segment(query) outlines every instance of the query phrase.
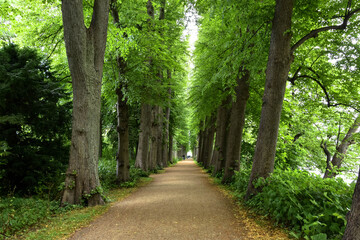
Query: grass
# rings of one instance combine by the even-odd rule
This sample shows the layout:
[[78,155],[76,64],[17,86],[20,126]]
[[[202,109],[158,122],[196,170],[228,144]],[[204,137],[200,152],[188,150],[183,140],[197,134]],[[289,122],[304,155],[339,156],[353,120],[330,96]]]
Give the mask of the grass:
[[[30,239],[28,240],[37,239],[66,239],[69,237],[78,229],[86,226],[95,219],[101,215],[108,211],[112,204],[106,204],[106,205],[91,207],[76,209],[51,217],[48,221],[38,224],[20,232],[7,239]],[[111,202],[119,201],[123,199],[140,187],[145,185],[151,182],[152,178],[148,177],[142,177],[136,185],[132,187],[126,188],[116,189],[109,191],[107,195]]]

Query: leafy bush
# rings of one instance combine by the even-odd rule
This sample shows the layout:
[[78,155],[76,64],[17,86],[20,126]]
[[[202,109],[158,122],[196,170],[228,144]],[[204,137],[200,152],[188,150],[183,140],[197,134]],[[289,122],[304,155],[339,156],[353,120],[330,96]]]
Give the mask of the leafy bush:
[[[117,182],[116,175],[116,161],[113,159],[104,159],[104,158],[99,161],[99,176],[101,183],[102,187],[105,189],[112,189],[118,187],[119,185]],[[129,172],[130,176],[130,180],[126,182],[120,184],[120,187],[132,187],[136,185],[138,181],[141,177],[148,177],[150,173],[142,170],[138,168],[135,168],[134,164],[136,163],[132,162],[131,161]]]
[[111,189],[116,187],[116,161],[113,159],[101,158],[98,165],[100,182],[101,182],[101,186],[105,189]]
[[[346,223],[345,217],[351,205],[353,189],[354,186],[348,186],[341,178],[331,179],[322,179],[321,177],[313,175],[305,171],[291,170],[276,170],[267,180],[258,181],[257,185],[262,188],[262,192],[247,202],[248,204],[258,210],[260,213],[268,215],[278,223],[286,225],[292,230],[291,235],[298,238],[303,237],[306,239],[341,239],[341,236],[344,231]],[[235,186],[240,197],[244,196],[246,189],[249,172],[242,174],[237,172]]]
[[6,198],[0,198],[0,239],[2,235],[5,239],[6,238],[13,234],[22,229],[33,225],[43,220],[49,218],[53,214],[60,211],[64,211],[67,209],[60,209],[59,202],[30,198],[24,198],[8,197]]

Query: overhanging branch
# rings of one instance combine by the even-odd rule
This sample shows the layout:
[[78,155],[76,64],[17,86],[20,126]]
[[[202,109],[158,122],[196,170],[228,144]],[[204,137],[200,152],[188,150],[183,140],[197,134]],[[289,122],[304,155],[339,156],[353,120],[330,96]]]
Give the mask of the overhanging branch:
[[349,10],[349,8],[351,4],[351,0],[349,0],[345,16],[344,16],[342,24],[338,25],[328,26],[313,30],[302,38],[291,47],[291,53],[292,53],[300,46],[306,41],[310,39],[311,38],[315,38],[317,37],[319,33],[332,30],[344,30],[348,26],[348,22],[351,17],[357,13],[360,12],[360,8],[358,8],[352,11]]

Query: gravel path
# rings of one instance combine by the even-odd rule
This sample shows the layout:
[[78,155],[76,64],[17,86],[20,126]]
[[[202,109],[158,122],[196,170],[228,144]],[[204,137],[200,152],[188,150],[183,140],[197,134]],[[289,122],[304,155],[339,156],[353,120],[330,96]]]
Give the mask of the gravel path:
[[173,167],[167,168],[165,173],[151,176],[155,179],[150,184],[138,190],[125,199],[113,205],[108,212],[96,220],[89,226],[80,230],[73,235],[70,239],[79,239],[84,240],[99,239],[103,240],[108,239],[125,240],[129,239],[154,240],[170,239],[173,240],[192,239],[196,240],[205,239],[247,239],[244,224],[236,218],[233,203],[220,192],[217,187],[213,185],[209,182],[207,174],[203,173],[199,167],[192,161],[182,161]]

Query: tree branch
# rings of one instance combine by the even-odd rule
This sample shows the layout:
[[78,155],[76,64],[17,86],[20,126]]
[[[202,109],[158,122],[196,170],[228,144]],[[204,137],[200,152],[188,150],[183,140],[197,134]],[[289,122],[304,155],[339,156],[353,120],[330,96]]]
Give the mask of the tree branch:
[[343,30],[347,27],[349,19],[354,15],[359,12],[360,12],[360,8],[354,9],[356,10],[350,11],[349,9],[351,5],[351,0],[349,0],[347,8],[346,14],[343,19],[343,23],[339,25],[328,26],[313,30],[309,33],[303,37],[291,47],[291,53],[292,53],[300,46],[306,41],[310,39],[311,38],[315,38],[317,37],[319,33],[332,30]]

